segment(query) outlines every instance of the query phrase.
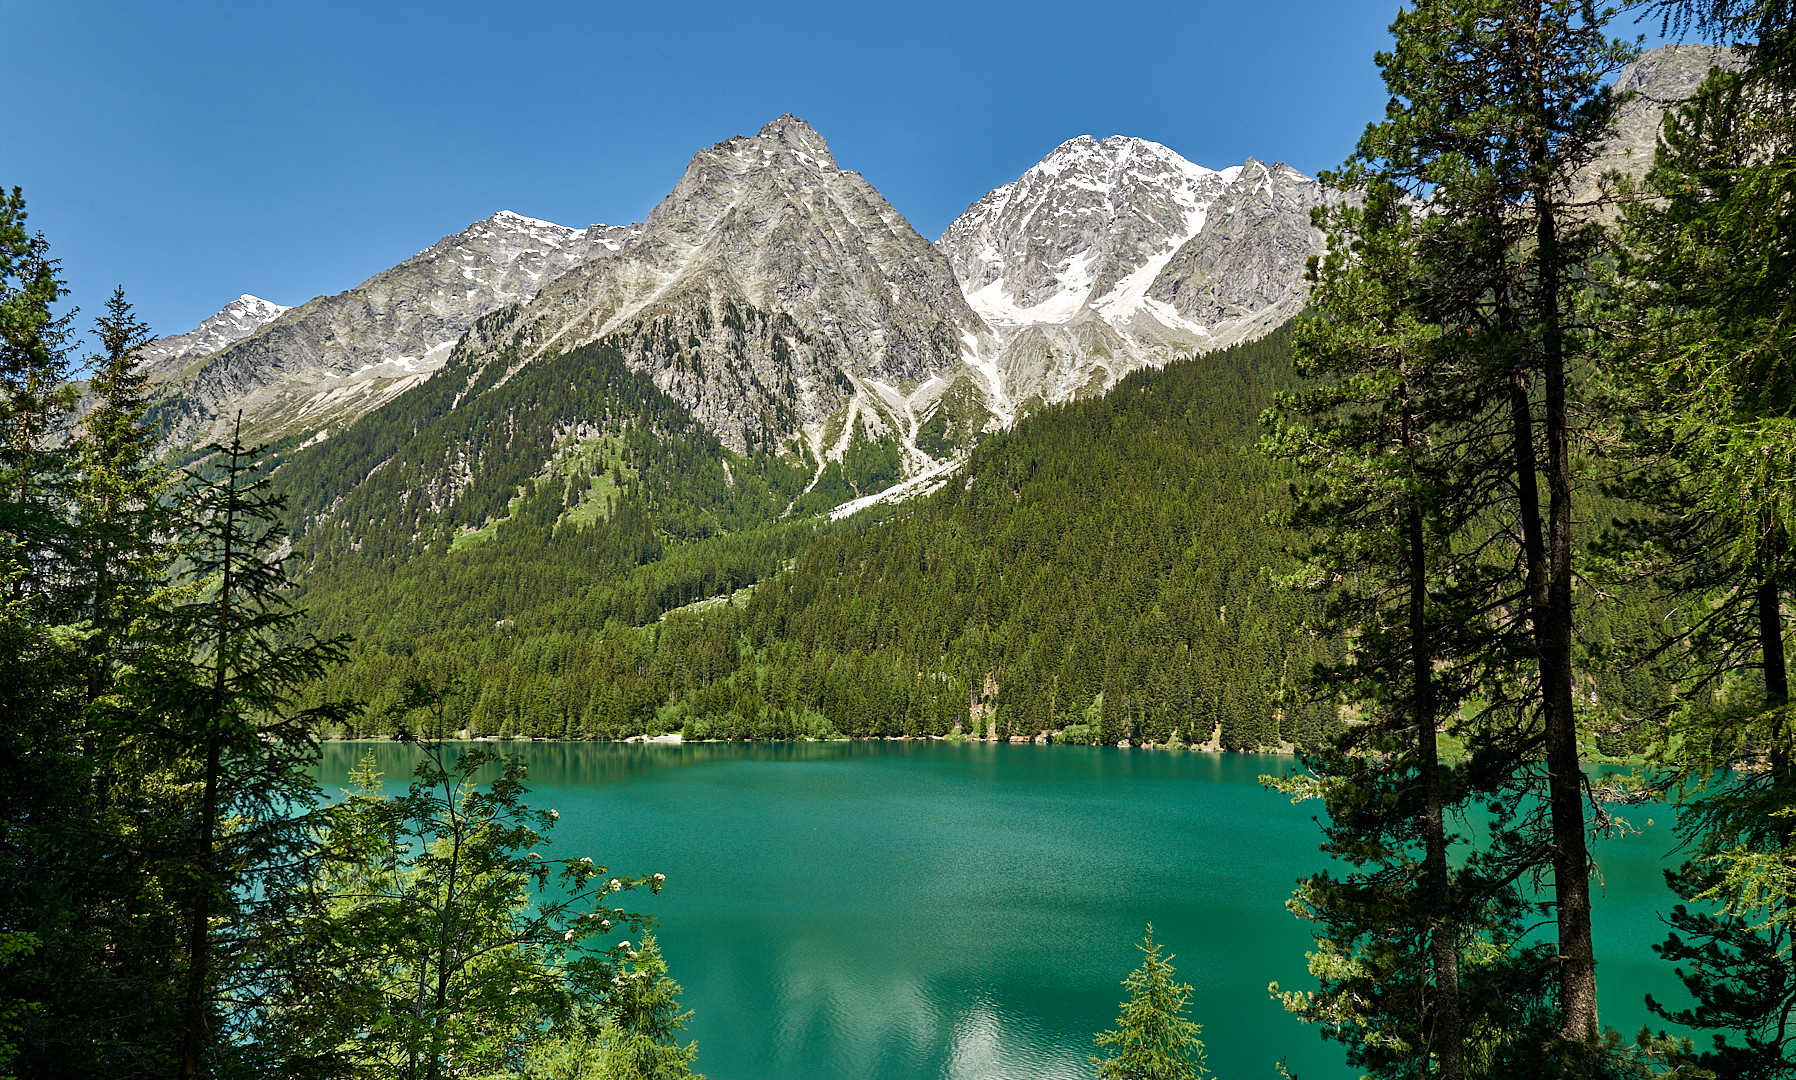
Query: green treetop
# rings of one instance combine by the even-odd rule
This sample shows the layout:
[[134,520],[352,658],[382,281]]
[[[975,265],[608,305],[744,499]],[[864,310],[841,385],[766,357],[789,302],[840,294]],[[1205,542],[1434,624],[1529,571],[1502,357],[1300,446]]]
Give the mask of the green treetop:
[[1110,1052],[1106,1059],[1091,1058],[1100,1080],[1192,1080],[1208,1074],[1200,1026],[1184,1015],[1193,987],[1176,981],[1171,956],[1162,956],[1150,923],[1144,942],[1138,946],[1145,955],[1143,964],[1122,981],[1131,996],[1123,1003],[1116,1029],[1096,1034],[1095,1042]]

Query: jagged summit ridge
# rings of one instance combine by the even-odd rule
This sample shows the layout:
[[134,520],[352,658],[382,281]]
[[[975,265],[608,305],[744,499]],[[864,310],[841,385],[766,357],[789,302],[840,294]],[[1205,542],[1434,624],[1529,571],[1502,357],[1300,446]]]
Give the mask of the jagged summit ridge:
[[[575,266],[616,253],[631,233],[631,228],[599,225],[579,230],[501,210],[340,294],[317,297],[292,309],[259,309],[253,318],[229,307],[192,333],[198,334],[223,318],[237,335],[216,347],[176,346],[151,353],[157,361],[147,374],[159,382],[171,441],[195,441],[220,434],[224,417],[242,407],[246,425],[263,433],[305,425],[321,429],[373,409],[440,367],[456,340],[484,313],[535,296],[545,284]],[[184,366],[174,359],[204,357]]]
[[183,358],[207,355],[251,334],[290,309],[245,292],[188,333],[159,338],[143,347],[138,355],[153,378],[154,368]]
[[945,252],[974,308],[994,326],[1063,321],[1088,303],[1101,301],[1156,256],[1167,256],[1202,227],[1208,206],[1228,183],[1228,175],[1191,163],[1164,145],[1120,135],[1098,140],[1083,134],[1060,145],[1018,179],[987,194],[947,228],[937,245]]

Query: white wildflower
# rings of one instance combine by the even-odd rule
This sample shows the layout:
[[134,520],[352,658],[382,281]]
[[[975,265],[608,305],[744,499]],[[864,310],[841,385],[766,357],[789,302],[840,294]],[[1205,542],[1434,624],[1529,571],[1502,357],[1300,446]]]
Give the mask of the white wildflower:
[[570,929],[564,933],[564,941],[571,941],[574,936],[574,931]]
[[609,891],[622,891],[623,885],[619,879],[613,878],[609,883]]

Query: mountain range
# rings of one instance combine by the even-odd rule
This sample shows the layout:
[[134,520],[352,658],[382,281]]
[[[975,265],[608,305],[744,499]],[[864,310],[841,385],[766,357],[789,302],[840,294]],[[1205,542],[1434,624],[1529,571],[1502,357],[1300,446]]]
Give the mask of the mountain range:
[[[288,308],[244,295],[190,333],[158,340],[144,351],[168,442],[191,445],[221,437],[240,409],[248,438],[288,448],[321,442],[435,377],[460,381],[448,409],[497,391],[530,365],[592,345],[612,351],[733,453],[779,455],[809,471],[811,489],[859,446],[897,458],[887,480],[934,475],[980,437],[1042,406],[1104,393],[1132,371],[1259,337],[1297,313],[1306,301],[1305,262],[1324,247],[1310,211],[1341,196],[1284,164],[1246,163],[1212,171],[1155,142],[1123,136],[1068,139],[1016,180],[981,196],[931,244],[858,173],[840,168],[821,134],[790,114],[697,153],[674,188],[640,224],[573,229],[502,210],[347,291]],[[1701,46],[1675,46],[1645,54],[1620,76],[1619,87],[1640,93],[1628,104],[1602,167],[1643,172],[1664,102],[1687,94],[1718,54]],[[602,418],[567,416],[566,430],[603,427]]]
[[[796,116],[698,152],[675,188],[640,224],[572,229],[501,211],[351,290],[287,309],[246,296],[194,331],[146,349],[171,447],[195,457],[242,412],[247,442],[262,442],[296,539],[295,586],[310,631],[354,639],[349,660],[308,693],[370,703],[351,735],[381,734],[381,714],[416,677],[471,688],[454,725],[471,733],[610,738],[683,731],[695,739],[949,733],[968,723],[988,738],[1183,741],[1233,748],[1284,746],[1313,737],[1327,716],[1274,709],[1285,680],[1323,646],[1293,631],[1302,616],[1260,573],[1281,541],[1267,521],[1287,481],[1251,447],[1262,412],[1292,377],[1288,320],[1306,303],[1305,261],[1323,246],[1309,211],[1343,196],[1286,166],[1255,161],[1212,171],[1144,139],[1076,137],[974,204],[930,243]],[[1635,96],[1593,171],[1643,172],[1664,102],[1689,92],[1716,55],[1681,47],[1648,54],[1621,78]]]
[[158,340],[145,351],[169,439],[178,443],[217,438],[239,409],[255,438],[324,437],[438,373],[453,355],[472,372],[500,363],[508,369],[604,339],[738,453],[797,444],[815,463],[841,458],[855,438],[892,440],[911,474],[952,458],[978,436],[1042,405],[1103,392],[1130,371],[1262,334],[1302,306],[1304,260],[1321,245],[1307,212],[1330,194],[1291,168],[1255,162],[1213,172],[1141,138],[1081,136],[1060,146],[1016,181],[985,195],[930,244],[857,173],[839,168],[823,138],[799,118],[784,115],[753,136],[731,139],[696,154],[681,180],[642,224],[572,229],[500,211],[348,291],[288,309],[245,295],[191,333]]

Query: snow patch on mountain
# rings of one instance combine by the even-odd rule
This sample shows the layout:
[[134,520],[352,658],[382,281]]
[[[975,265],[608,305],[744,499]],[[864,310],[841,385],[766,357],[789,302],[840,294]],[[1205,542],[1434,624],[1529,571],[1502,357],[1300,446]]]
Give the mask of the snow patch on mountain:
[[[1207,208],[1229,183],[1222,173],[1194,164],[1161,144],[1119,135],[1100,141],[1084,134],[1062,144],[1020,178],[989,193],[949,226],[937,244],[948,256],[972,307],[993,327],[1065,322],[1087,305],[1109,304],[1121,318],[1138,310],[1147,285],[1130,279],[1156,261],[1161,265],[1204,224]],[[1150,283],[1159,268],[1154,265],[1145,276]]]

